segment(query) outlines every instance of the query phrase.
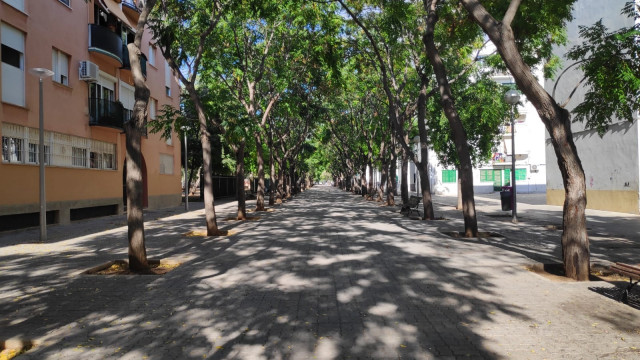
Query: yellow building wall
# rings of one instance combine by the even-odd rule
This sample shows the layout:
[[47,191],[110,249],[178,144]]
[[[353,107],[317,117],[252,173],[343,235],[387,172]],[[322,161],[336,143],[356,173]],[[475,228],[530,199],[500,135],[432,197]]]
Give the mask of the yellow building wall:
[[[589,209],[609,211],[635,214],[639,214],[639,193],[635,191],[603,190],[587,190],[587,208]],[[547,204],[554,205],[563,206],[565,197],[565,190],[555,189],[548,189],[546,195]]]

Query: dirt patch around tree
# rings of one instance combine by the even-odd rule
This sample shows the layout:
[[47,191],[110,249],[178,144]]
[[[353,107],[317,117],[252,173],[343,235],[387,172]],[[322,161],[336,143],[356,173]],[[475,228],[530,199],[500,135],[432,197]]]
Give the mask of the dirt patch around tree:
[[[184,236],[189,237],[208,237],[207,232],[206,230],[193,230],[184,234]],[[218,230],[215,234],[210,236],[223,236],[221,237],[231,236],[236,234],[239,232],[236,230]]]
[[[558,282],[575,282],[575,280],[566,277],[563,264],[557,263],[551,263],[547,264],[537,263],[525,266],[525,269],[550,280]],[[591,265],[589,281],[623,282],[628,281],[628,278],[610,271],[608,267],[601,264],[593,264]]]
[[[504,238],[504,236],[498,233],[492,232],[478,232],[478,236],[469,238],[470,239],[479,238]],[[441,232],[444,234],[454,238],[460,238],[467,239],[468,237],[465,236],[465,232],[459,232],[455,231],[457,232]]]
[[247,219],[242,220],[238,220],[236,216],[231,216],[226,218],[225,217],[224,221],[256,221],[261,219],[261,217],[259,216],[249,216],[245,218]]
[[28,351],[37,345],[31,341],[26,341],[13,338],[8,340],[0,341],[0,360],[9,360],[14,358]]
[[127,260],[116,260],[105,263],[88,270],[84,272],[84,274],[91,275],[163,275],[176,268],[181,265],[181,263],[170,259],[160,259],[162,260],[149,259],[148,261],[150,268],[148,272],[140,273],[136,273],[131,271]]

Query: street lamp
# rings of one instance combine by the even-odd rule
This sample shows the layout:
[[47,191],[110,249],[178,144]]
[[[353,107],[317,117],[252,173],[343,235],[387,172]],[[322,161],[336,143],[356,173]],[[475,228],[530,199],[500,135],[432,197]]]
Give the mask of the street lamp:
[[511,114],[511,125],[512,165],[511,174],[512,196],[512,223],[518,223],[516,204],[517,206],[516,197],[516,171],[515,164],[516,160],[515,149],[515,138],[514,115],[514,106],[519,102],[520,98],[520,94],[517,90],[511,89],[505,93],[504,98],[505,102],[511,106],[510,110]]
[[188,198],[189,195],[188,190],[188,165],[187,158],[188,160],[187,153],[187,130],[190,129],[186,126],[183,126],[182,128],[184,136],[184,159],[185,167],[184,165],[185,171],[184,175],[185,177],[184,181],[185,201],[185,211],[189,211]]
[[33,75],[39,77],[39,143],[38,147],[39,175],[39,184],[40,226],[40,242],[44,242],[47,240],[46,223],[46,205],[45,182],[45,165],[44,142],[43,95],[43,80],[54,75],[54,72],[48,69],[42,68],[33,68],[28,71]]

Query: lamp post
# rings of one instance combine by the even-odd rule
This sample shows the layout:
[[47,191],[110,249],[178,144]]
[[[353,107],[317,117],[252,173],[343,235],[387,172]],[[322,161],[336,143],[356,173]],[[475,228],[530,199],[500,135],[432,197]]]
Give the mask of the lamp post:
[[188,189],[189,184],[188,183],[188,165],[187,158],[188,160],[187,151],[187,130],[190,129],[186,126],[183,126],[182,128],[184,135],[184,159],[185,167],[184,165],[185,171],[184,175],[185,177],[184,181],[185,195],[185,211],[189,211],[188,198],[189,194]]
[[54,75],[54,72],[45,68],[33,68],[28,71],[34,76],[38,76],[39,80],[39,139],[38,150],[39,172],[39,198],[40,212],[39,216],[40,230],[40,242],[44,242],[47,240],[46,221],[46,205],[45,182],[45,165],[44,142],[44,126],[43,103],[43,80]]
[[517,214],[516,187],[516,171],[515,164],[516,160],[515,149],[515,137],[514,114],[514,106],[519,102],[520,98],[520,93],[516,90],[513,89],[506,92],[504,96],[504,99],[507,104],[511,105],[510,113],[511,117],[511,128],[512,162],[511,175],[512,197],[512,223],[518,223]]

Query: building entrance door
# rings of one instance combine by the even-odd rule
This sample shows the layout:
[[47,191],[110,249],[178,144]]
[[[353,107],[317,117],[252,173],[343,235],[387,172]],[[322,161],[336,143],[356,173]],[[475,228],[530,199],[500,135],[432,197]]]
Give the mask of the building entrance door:
[[501,191],[502,189],[502,171],[498,169],[494,169],[493,172],[493,190],[496,191]]

